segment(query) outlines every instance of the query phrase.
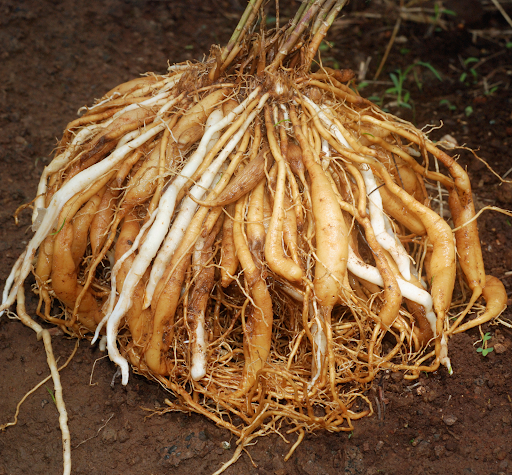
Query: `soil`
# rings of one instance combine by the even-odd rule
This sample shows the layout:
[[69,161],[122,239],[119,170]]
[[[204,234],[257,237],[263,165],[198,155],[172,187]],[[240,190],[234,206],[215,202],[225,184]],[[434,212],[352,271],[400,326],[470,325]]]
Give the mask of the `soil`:
[[[16,208],[34,198],[38,179],[68,121],[76,117],[76,111],[115,86],[148,71],[165,72],[167,63],[201,59],[213,43],[225,44],[241,12],[243,0],[173,1],[112,0],[89,2],[38,0],[0,1],[0,167],[0,280],[2,284],[31,235],[28,212],[22,213],[18,227],[11,218]],[[385,405],[379,414],[356,423],[354,433],[316,433],[308,435],[287,463],[282,460],[291,445],[277,435],[258,440],[226,474],[411,474],[512,474],[512,330],[504,325],[486,324],[481,331],[490,333],[493,351],[485,356],[475,350],[481,345],[478,328],[450,340],[450,354],[455,372],[450,377],[444,368],[413,381],[403,381],[401,374],[383,374],[368,393],[372,401],[380,390]],[[404,20],[379,79],[361,91],[419,127],[445,125],[431,134],[436,140],[446,134],[476,150],[501,177],[512,167],[512,52],[510,37],[494,35],[510,28],[490,3],[451,1],[450,7],[456,15],[445,15],[447,31]],[[231,457],[237,442],[229,433],[196,414],[170,413],[148,417],[171,396],[155,383],[133,374],[127,387],[111,383],[116,367],[97,349],[82,341],[74,358],[61,375],[72,440],[73,474],[157,474],[212,473]],[[21,408],[18,423],[0,434],[0,474],[59,473],[62,469],[62,445],[51,381],[46,383],[28,398]],[[365,1],[354,2],[351,12],[333,26],[323,56],[325,63],[359,71],[361,63],[372,57],[366,79],[373,78],[395,25],[397,11],[376,0],[367,8]],[[18,400],[48,373],[44,349],[31,330],[4,316],[0,321],[0,423],[12,420]],[[502,278],[509,296],[512,291],[511,217],[484,211],[478,222],[487,273]],[[469,152],[460,151],[460,160],[469,171],[478,208],[488,205],[512,208],[512,184],[503,184]],[[393,86],[390,74],[420,61],[433,66],[441,81],[428,66],[415,65],[403,82],[405,106],[396,107],[396,93],[384,92]],[[52,346],[61,364],[71,354],[76,341],[55,335]],[[282,17],[290,14],[300,3],[282,2]],[[34,309],[35,297],[27,291],[29,309]],[[503,319],[512,318],[510,298]],[[296,435],[284,435],[293,444]],[[511,4],[502,2],[512,16]]]

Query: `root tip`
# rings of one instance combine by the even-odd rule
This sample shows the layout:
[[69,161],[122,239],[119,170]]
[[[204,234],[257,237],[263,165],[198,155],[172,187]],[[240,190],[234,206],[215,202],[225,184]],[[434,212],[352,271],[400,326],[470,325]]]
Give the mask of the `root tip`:
[[441,364],[445,366],[447,368],[449,375],[453,375],[453,370],[450,359],[447,356],[441,359]]
[[128,384],[129,378],[129,369],[128,364],[125,360],[120,366],[122,374],[122,385],[125,386]]
[[202,379],[206,374],[206,370],[203,365],[194,365],[191,371],[191,376],[194,381],[198,381]]

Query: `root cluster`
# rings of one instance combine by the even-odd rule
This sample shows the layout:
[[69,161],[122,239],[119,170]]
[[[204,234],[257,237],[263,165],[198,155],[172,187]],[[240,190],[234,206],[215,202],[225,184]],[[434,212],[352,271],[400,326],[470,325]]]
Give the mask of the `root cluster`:
[[[33,206],[34,236],[8,278],[1,309],[11,306],[30,271],[35,274],[39,316],[73,335],[105,339],[110,358],[121,367],[124,385],[129,379],[129,363],[136,372],[158,381],[174,394],[170,409],[199,412],[240,437],[242,447],[257,435],[279,430],[285,420],[302,441],[305,432],[322,428],[332,431],[352,431],[352,421],[373,412],[367,389],[380,370],[403,371],[407,378],[416,378],[421,371],[436,371],[441,363],[452,371],[447,349],[450,336],[496,317],[504,308],[507,294],[497,278],[485,276],[468,174],[416,127],[380,110],[351,87],[352,73],[322,67],[312,74],[308,68],[324,31],[321,26],[308,44],[289,42],[303,20],[287,29],[276,30],[273,35],[241,33],[225,50],[214,51],[206,63],[172,65],[166,75],[150,74],[116,87],[67,127],[53,162],[45,168]],[[432,209],[428,190],[440,187],[448,193],[450,216],[441,216]],[[488,306],[476,318],[465,322],[466,315],[482,294]],[[60,316],[51,310],[54,299],[65,309]],[[461,285],[456,302],[451,300],[456,281]],[[436,161],[446,173],[432,171]]]

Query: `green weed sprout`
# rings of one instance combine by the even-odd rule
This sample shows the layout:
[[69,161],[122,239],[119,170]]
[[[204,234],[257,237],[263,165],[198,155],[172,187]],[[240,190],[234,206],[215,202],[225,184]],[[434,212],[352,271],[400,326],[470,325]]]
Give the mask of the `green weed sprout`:
[[[476,82],[478,74],[475,69],[471,67],[466,71],[463,72],[458,80],[462,83],[464,83],[468,77],[468,72],[470,73],[473,78],[474,82]],[[479,62],[479,59],[475,57],[470,57],[463,61],[464,68],[467,68],[470,64]]]
[[492,347],[487,347],[487,343],[491,338],[491,334],[488,332],[483,335],[481,342],[481,347],[477,348],[477,352],[483,354],[481,355],[485,357],[488,354],[494,350],[494,348]]
[[402,107],[411,109],[412,107],[410,103],[410,91],[404,88],[404,83],[412,70],[417,87],[421,92],[423,85],[418,76],[415,66],[421,66],[430,70],[439,81],[443,81],[439,73],[430,63],[419,61],[408,66],[405,70],[397,69],[394,73],[390,73],[390,77],[393,83],[393,87],[387,89],[385,93],[396,97],[396,101],[399,107]]

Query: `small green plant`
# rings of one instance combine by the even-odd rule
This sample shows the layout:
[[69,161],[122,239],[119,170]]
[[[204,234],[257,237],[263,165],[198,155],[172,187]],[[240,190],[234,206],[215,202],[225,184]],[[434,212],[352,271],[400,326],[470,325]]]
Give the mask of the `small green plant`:
[[465,109],[465,114],[468,118],[473,112],[473,110],[472,106],[467,106]]
[[444,8],[441,8],[437,2],[434,6],[434,16],[429,18],[433,21],[431,22],[437,23],[443,14],[451,16],[455,16],[457,15],[455,11]]
[[396,96],[396,100],[399,107],[411,108],[410,103],[409,105],[410,93],[408,90],[404,89],[403,84],[407,76],[408,69],[403,73],[401,69],[397,69],[395,73],[390,73],[390,77],[393,83],[393,87],[387,89],[385,94],[390,94]]
[[445,105],[447,106],[449,110],[454,111],[456,110],[456,106],[452,104],[451,103],[450,101],[446,99],[442,99],[441,101],[440,99],[439,105]]
[[[414,64],[417,65],[422,66],[430,70],[438,80],[442,82],[442,79],[440,74],[439,73],[430,63],[426,62],[419,61]],[[422,90],[422,84],[419,80],[416,69],[413,69],[413,73],[415,78],[416,83],[419,89]]]
[[465,59],[463,63],[465,69],[466,69],[461,75],[459,79],[460,83],[465,83],[469,76],[470,74],[473,78],[474,83],[476,83],[478,74],[474,68],[472,67],[467,68],[470,64],[479,62],[479,59],[475,57],[470,57],[466,59]]
[[[385,96],[395,98],[396,105],[403,108],[412,109],[413,107],[410,97],[411,95],[410,91],[404,87],[410,73],[412,72],[417,86],[421,92],[423,85],[418,74],[418,66],[429,69],[440,82],[442,78],[438,71],[428,62],[417,61],[403,69],[398,69],[391,73],[390,76],[393,86],[385,90],[384,95],[373,95],[367,98],[382,108],[384,103]],[[363,81],[357,86],[357,90],[361,90],[369,85],[369,82]]]
[[439,3],[434,3],[434,16],[430,16],[429,18],[432,24],[430,28],[435,28],[436,32],[442,31],[443,22],[440,20],[443,15],[457,16],[455,11],[440,7]]
[[489,89],[490,90],[484,91],[484,93],[485,95],[490,96],[494,94],[499,88],[498,86],[494,86]]
[[483,354],[481,355],[485,357],[488,354],[493,351],[494,347],[487,347],[487,343],[491,338],[491,334],[488,332],[483,335],[481,342],[481,347],[477,348],[477,352]]
[[45,389],[46,388],[54,403],[55,404],[56,404],[56,400],[54,395],[52,391],[45,385]]
[[430,70],[439,81],[443,81],[439,73],[430,63],[419,61],[417,61],[403,70],[398,68],[394,73],[390,73],[390,77],[393,83],[393,87],[387,89],[385,93],[396,97],[397,106],[411,109],[412,107],[410,101],[410,91],[404,88],[404,84],[410,73],[412,71],[417,87],[421,92],[423,85],[417,73],[417,66],[421,66]]

